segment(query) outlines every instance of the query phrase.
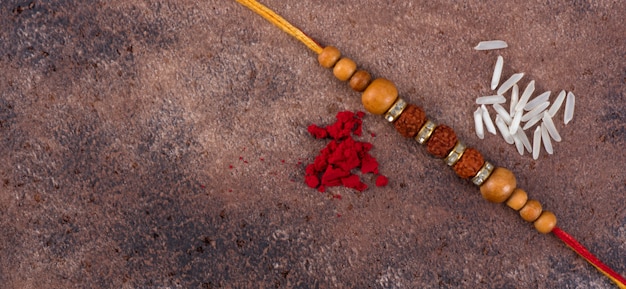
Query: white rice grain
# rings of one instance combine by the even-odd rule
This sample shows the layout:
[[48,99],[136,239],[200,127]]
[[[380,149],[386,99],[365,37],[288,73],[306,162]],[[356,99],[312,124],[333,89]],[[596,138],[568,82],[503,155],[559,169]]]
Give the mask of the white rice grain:
[[543,144],[545,149],[548,154],[553,154],[553,148],[550,139],[549,133],[546,128],[544,124],[543,124],[539,127],[541,127],[541,136]]
[[515,134],[519,129],[521,121],[522,116],[522,112],[520,111],[516,111],[515,115],[513,117],[510,127],[510,132],[511,134]]
[[500,81],[502,71],[503,67],[503,57],[499,55],[496,62],[491,82],[491,89],[494,90],[496,89]]
[[508,125],[510,125],[512,121],[512,119],[509,113],[502,106],[498,104],[494,104],[493,107],[500,117],[502,117],[503,121]]
[[505,97],[501,95],[493,95],[489,96],[482,96],[477,98],[476,100],[476,104],[483,105],[489,105],[496,104],[505,103],[506,101]]
[[544,125],[549,133],[552,139],[553,139],[557,142],[561,142],[561,137],[557,130],[549,113],[550,112],[545,112],[542,119],[543,123],[542,125]]
[[514,135],[517,137],[521,140],[524,146],[529,153],[532,153],[532,146],[526,134],[523,130],[518,130],[516,134]]
[[548,112],[552,118],[553,117],[554,117],[560,108],[565,98],[566,94],[565,90],[562,90],[557,97],[555,101],[551,107],[550,108]]
[[521,111],[524,107],[530,98],[535,88],[535,82],[533,79],[526,87],[515,107],[516,112],[517,111]]
[[575,105],[575,96],[571,91],[569,92],[568,92],[566,101],[564,117],[564,124],[568,124],[573,118],[574,111]]
[[508,47],[507,43],[501,40],[493,40],[491,41],[483,41],[479,42],[477,46],[474,47],[475,50],[487,50],[502,49]]
[[498,95],[502,95],[507,91],[515,84],[524,76],[524,73],[516,73],[518,74],[513,74],[510,78],[501,85],[497,92]]
[[525,150],[524,145],[518,134],[513,134],[512,137],[514,141],[516,147],[519,154],[523,156]]
[[510,115],[513,116],[515,111],[515,107],[517,104],[519,100],[519,87],[516,83],[512,88],[511,98],[510,105]]
[[542,115],[543,113],[547,108],[550,104],[549,102],[545,102],[543,103],[542,103],[537,106],[530,111],[523,115],[522,119],[520,119],[524,122],[526,122],[528,121],[534,117],[538,115]]
[[524,110],[529,111],[533,109],[539,105],[549,100],[549,99],[551,92],[552,91],[547,91],[539,95],[530,101],[524,106]]
[[522,128],[522,130],[526,130],[532,127],[538,122],[542,119],[543,115],[539,114],[530,119]]
[[484,139],[484,128],[482,116],[482,111],[480,107],[478,107],[476,111],[474,113],[475,129],[476,133],[479,138],[480,139]]
[[508,127],[504,121],[500,116],[501,115],[497,115],[496,118],[495,122],[497,127],[505,141],[509,144],[513,144],[514,142],[512,136],[509,132],[509,128]]
[[540,152],[541,144],[541,128],[539,127],[537,127],[534,132],[533,145],[533,159],[537,160],[539,156]]
[[483,119],[484,124],[487,129],[487,131],[494,135],[496,135],[497,134],[496,129],[493,122],[485,105],[482,105],[481,107]]

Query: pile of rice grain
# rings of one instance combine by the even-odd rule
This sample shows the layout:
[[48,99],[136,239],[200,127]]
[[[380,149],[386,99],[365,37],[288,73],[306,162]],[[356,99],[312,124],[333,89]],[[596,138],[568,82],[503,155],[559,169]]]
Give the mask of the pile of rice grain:
[[[548,154],[553,154],[552,140],[560,142],[561,138],[553,120],[565,100],[564,119],[564,124],[568,124],[572,120],[575,106],[575,95],[571,92],[561,91],[551,105],[550,101],[551,91],[546,91],[532,98],[535,91],[535,81],[531,80],[524,88],[520,96],[520,88],[518,84],[523,77],[525,73],[516,73],[510,76],[507,80],[500,84],[504,62],[503,57],[498,55],[491,80],[491,90],[497,90],[495,95],[477,97],[476,102],[479,106],[473,113],[476,133],[481,140],[485,136],[484,132],[485,126],[489,133],[496,135],[498,130],[506,143],[515,145],[520,155],[524,155],[525,150],[532,154],[533,159],[538,159],[542,145]],[[507,48],[506,42],[500,40],[480,42],[474,49],[479,50],[489,50]],[[533,143],[531,144],[526,132],[533,129],[532,137]],[[495,124],[491,117],[490,108],[495,112]],[[510,96],[507,109],[503,106],[507,103],[506,94]]]

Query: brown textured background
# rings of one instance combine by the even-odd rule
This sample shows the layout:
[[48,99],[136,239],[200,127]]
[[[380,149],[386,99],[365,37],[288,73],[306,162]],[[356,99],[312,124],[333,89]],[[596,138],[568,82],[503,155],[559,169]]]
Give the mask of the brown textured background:
[[[344,188],[330,188],[331,194],[321,194],[303,185],[304,167],[326,143],[306,134],[308,124],[329,125],[338,111],[361,109],[359,96],[317,64],[313,52],[234,1],[5,1],[0,4],[0,279],[1,288],[611,288],[611,283],[554,237],[541,235],[505,206],[486,203],[472,184],[461,180],[439,160],[429,156],[423,147],[403,138],[379,117],[366,115],[364,141],[372,142],[382,173],[390,177],[389,187],[369,189],[360,194]],[[514,170],[521,186],[559,216],[559,224],[620,273],[626,274],[626,179],[624,172],[626,136],[626,33],[624,1],[374,1],[262,1],[323,44],[333,44],[374,75],[394,79],[404,99],[422,106],[435,121],[452,126],[465,143],[478,147],[489,160]],[[535,78],[538,91],[567,89],[578,95],[575,121],[564,127],[561,115],[556,121],[564,141],[555,145],[555,154],[534,161],[528,156],[519,156],[514,148],[491,134],[482,142],[473,133],[474,98],[486,93],[497,54],[505,56],[505,76],[525,71],[524,83]],[[511,47],[497,52],[477,52],[472,49],[480,40],[505,39]]]

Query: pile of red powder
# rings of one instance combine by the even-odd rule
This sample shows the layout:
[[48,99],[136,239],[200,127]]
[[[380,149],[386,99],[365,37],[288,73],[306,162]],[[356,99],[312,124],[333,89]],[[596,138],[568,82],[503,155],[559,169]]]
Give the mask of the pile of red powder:
[[368,186],[360,180],[360,177],[351,171],[360,167],[361,174],[372,173],[378,175],[376,181],[376,186],[386,186],[389,180],[384,176],[379,174],[377,160],[369,154],[373,144],[365,142],[356,141],[352,138],[352,134],[360,137],[362,133],[362,119],[365,113],[361,112],[354,113],[349,111],[338,112],[336,122],[326,127],[319,127],[313,124],[308,127],[309,133],[316,138],[320,139],[325,138],[330,138],[331,140],[315,159],[314,163],[307,166],[305,181],[308,186],[312,188],[317,188],[320,192],[324,192],[327,186],[342,186],[351,188],[361,191],[365,190]]

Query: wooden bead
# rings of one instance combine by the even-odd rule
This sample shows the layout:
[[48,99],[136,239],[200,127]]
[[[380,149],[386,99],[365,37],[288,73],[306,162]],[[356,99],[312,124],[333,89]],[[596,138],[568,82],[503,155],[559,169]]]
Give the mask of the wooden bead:
[[354,61],[348,58],[341,58],[335,65],[333,69],[333,73],[337,79],[341,80],[342,81],[346,81],[355,73],[357,65]]
[[474,177],[478,172],[481,168],[485,162],[483,157],[481,153],[477,150],[473,148],[467,148],[461,157],[461,158],[453,167],[456,174],[460,177],[464,179],[468,179]]
[[332,68],[337,62],[340,59],[341,55],[340,51],[335,47],[331,46],[326,46],[323,50],[318,56],[318,61],[321,66],[327,68]]
[[457,143],[457,138],[455,133],[453,129],[445,125],[438,125],[435,129],[432,134],[427,143],[427,151],[433,155],[438,158],[443,158],[447,156]]
[[371,76],[367,71],[363,70],[357,70],[352,76],[349,81],[349,84],[351,88],[355,91],[361,92],[365,90],[370,83],[371,79]]
[[557,223],[557,219],[556,217],[552,212],[548,211],[543,211],[539,217],[534,223],[534,225],[537,231],[544,234],[550,233],[553,230]]
[[365,90],[362,95],[362,102],[364,106],[367,111],[373,114],[380,115],[385,113],[394,104],[398,97],[398,91],[393,82],[383,78],[378,78],[371,82],[369,86]]
[[513,192],[509,199],[507,200],[506,205],[513,209],[517,211],[521,209],[526,203],[528,198],[527,194],[524,190],[517,188],[513,191]]
[[514,174],[509,170],[501,167],[497,167],[492,173],[490,177],[480,186],[480,191],[483,197],[487,200],[491,202],[497,203],[501,203],[507,200],[512,193],[516,186],[516,180]]
[[524,206],[519,212],[521,217],[526,221],[531,222],[535,221],[541,214],[542,210],[542,206],[541,205],[538,201],[532,199],[527,201],[527,202]]

